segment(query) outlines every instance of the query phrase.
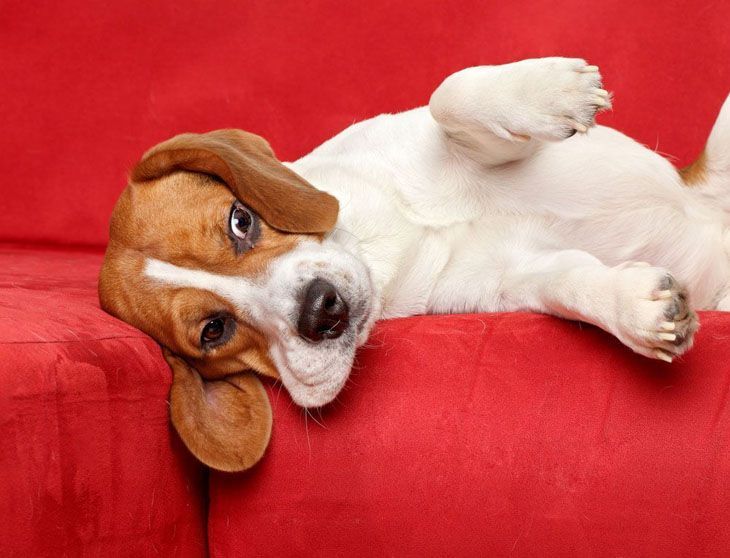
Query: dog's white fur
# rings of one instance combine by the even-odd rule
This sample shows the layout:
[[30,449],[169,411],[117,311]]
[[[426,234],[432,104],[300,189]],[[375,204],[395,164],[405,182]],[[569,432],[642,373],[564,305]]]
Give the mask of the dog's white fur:
[[[333,281],[352,307],[363,308],[352,327],[358,333],[312,346],[296,341],[294,309],[281,310],[285,325],[275,333],[283,340],[271,352],[295,401],[308,407],[330,402],[349,374],[356,345],[363,342],[375,318],[431,313],[518,311],[536,311],[592,323],[611,333],[638,354],[669,361],[689,349],[697,325],[695,313],[686,307],[686,289],[695,309],[730,309],[728,262],[730,202],[730,102],[726,102],[707,146],[708,176],[705,184],[689,190],[669,161],[614,130],[594,125],[595,109],[610,106],[597,69],[578,59],[546,58],[499,66],[469,68],[448,77],[432,96],[429,106],[398,114],[381,116],[353,125],[289,167],[340,201],[339,225],[320,248],[311,247],[275,295],[291,302],[300,290],[300,277],[326,276]],[[305,383],[308,359],[328,364],[317,369],[318,381]],[[266,312],[276,298],[268,294]],[[314,358],[317,350],[328,356]],[[580,133],[566,139],[573,129]]]

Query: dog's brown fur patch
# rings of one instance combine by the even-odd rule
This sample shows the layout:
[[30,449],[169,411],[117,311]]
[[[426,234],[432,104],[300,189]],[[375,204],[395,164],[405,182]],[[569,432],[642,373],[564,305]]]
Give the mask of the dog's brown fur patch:
[[699,157],[691,164],[679,170],[679,173],[685,185],[689,187],[697,186],[705,182],[707,178],[707,161],[706,152],[703,150]]

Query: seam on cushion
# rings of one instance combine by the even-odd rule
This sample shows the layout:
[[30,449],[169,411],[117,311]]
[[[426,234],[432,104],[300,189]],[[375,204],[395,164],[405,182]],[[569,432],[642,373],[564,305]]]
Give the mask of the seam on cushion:
[[0,240],[0,251],[5,252],[13,252],[36,253],[43,252],[85,254],[89,254],[103,256],[107,243],[69,243],[57,242],[53,240],[37,240],[10,239],[4,238]]
[[113,336],[109,337],[95,338],[87,339],[65,340],[43,341],[44,340],[30,341],[0,341],[0,345],[9,345],[32,344],[56,344],[79,343],[85,343],[112,340],[135,339],[147,340],[154,342],[151,338],[144,336]]

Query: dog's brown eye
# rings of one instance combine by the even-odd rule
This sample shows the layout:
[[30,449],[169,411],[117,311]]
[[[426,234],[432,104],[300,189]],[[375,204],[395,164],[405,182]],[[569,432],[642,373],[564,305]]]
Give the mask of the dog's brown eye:
[[218,318],[211,321],[207,324],[203,330],[202,336],[203,342],[211,342],[216,341],[221,338],[224,332],[225,326],[224,322],[222,318]]
[[253,222],[253,217],[251,213],[247,208],[237,202],[232,209],[230,217],[230,229],[233,235],[242,240],[247,238]]
[[245,206],[240,201],[235,201],[231,208],[228,225],[229,231],[229,236],[233,243],[237,255],[239,255],[253,248],[260,234],[260,230],[259,219],[256,214]]
[[210,319],[203,328],[200,339],[200,344],[203,349],[207,349],[215,347],[224,343],[231,337],[235,327],[234,321],[229,317],[222,316]]

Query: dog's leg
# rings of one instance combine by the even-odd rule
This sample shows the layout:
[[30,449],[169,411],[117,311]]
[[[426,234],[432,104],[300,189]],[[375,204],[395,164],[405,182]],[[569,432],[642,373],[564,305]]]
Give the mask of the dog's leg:
[[627,263],[612,268],[604,265],[591,255],[577,250],[542,253],[530,258],[517,269],[511,270],[505,277],[501,294],[502,309],[510,311],[524,310],[541,312],[592,323],[611,333],[634,351],[648,357],[669,361],[685,352],[691,347],[698,324],[697,318],[688,303],[686,292],[667,270],[640,263]]
[[527,157],[533,153],[542,141],[560,141],[577,133],[584,133],[593,125],[596,111],[610,107],[609,93],[602,88],[600,74],[596,66],[590,66],[583,59],[545,58],[528,60],[500,66],[484,66],[468,68],[449,76],[433,93],[429,105],[431,113],[455,145],[482,164],[497,165]]

